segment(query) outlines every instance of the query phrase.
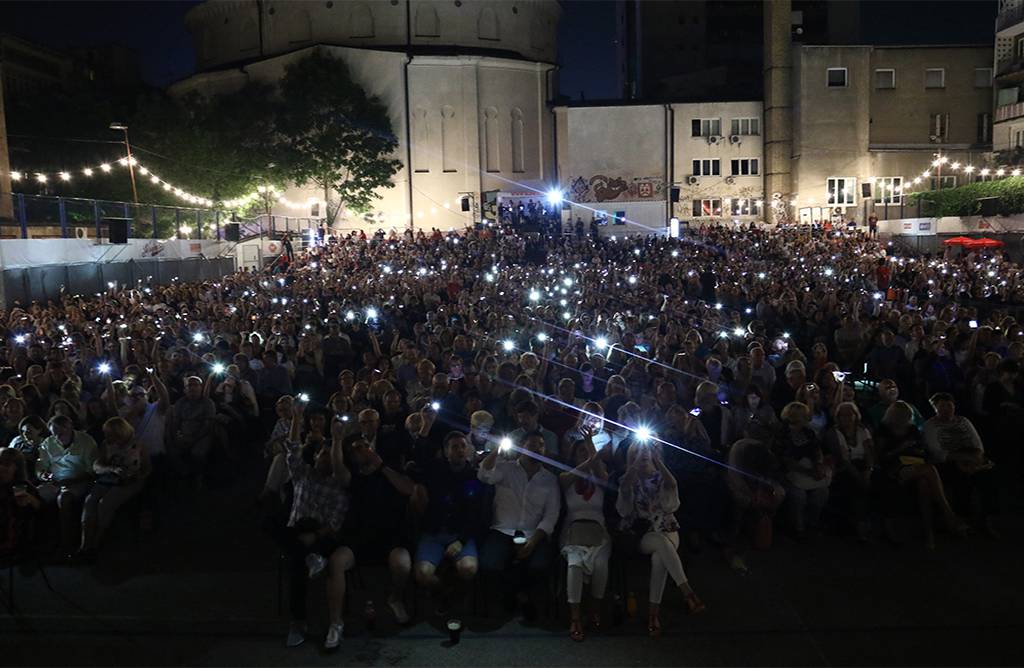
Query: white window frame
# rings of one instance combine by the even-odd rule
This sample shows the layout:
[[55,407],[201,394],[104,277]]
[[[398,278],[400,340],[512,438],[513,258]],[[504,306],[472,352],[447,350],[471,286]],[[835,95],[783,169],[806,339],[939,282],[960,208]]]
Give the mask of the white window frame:
[[[693,208],[699,208],[700,212],[699,214],[695,213],[693,217],[720,217],[722,214],[722,203],[721,198],[708,198],[694,199],[692,204],[697,205]],[[704,213],[704,204],[709,202],[711,213],[710,215]]]
[[[878,90],[890,90],[896,88],[896,70],[893,68],[879,68],[874,71],[875,75],[874,88]],[[878,86],[878,74],[884,72],[891,74],[891,86]]]
[[[926,90],[939,89],[946,89],[945,74],[945,68],[926,68],[925,71],[924,82],[924,86]],[[940,82],[938,86],[929,86],[928,83],[929,72],[940,72]]]
[[[760,176],[760,158],[754,157],[750,157],[748,158],[732,158],[730,161],[730,176]],[[742,173],[742,168],[745,161],[748,169],[747,173]],[[733,163],[738,163],[739,171],[733,170]]]
[[826,181],[826,204],[833,207],[856,206],[857,200],[857,177],[847,176],[845,177],[828,177]]
[[903,177],[899,176],[892,177],[876,177],[874,182],[873,195],[873,200],[876,205],[900,205],[902,198]]
[[[984,67],[982,68],[975,68],[975,88],[991,88],[993,85],[993,68],[989,67]],[[978,72],[986,72],[986,84],[979,86],[978,83]]]
[[1024,37],[1018,36],[1015,45],[1015,55],[1016,59],[1024,58]]
[[730,215],[735,216],[751,216],[756,215],[756,199],[752,198],[732,198],[730,201]]
[[[721,136],[721,118],[693,118],[691,121],[691,136],[705,138],[709,136]],[[699,122],[701,135],[692,135],[692,128],[693,122]],[[717,132],[715,131],[716,127],[717,123]]]
[[935,135],[939,138],[933,143],[941,143],[948,140],[949,122],[949,113],[944,112],[929,114],[930,121],[929,136]]
[[1019,147],[1024,147],[1024,127],[1016,127],[1012,129],[1012,136],[1013,140],[1012,147],[1016,148]]
[[[848,68],[844,67],[830,67],[826,69],[826,88],[847,88],[849,85],[849,77]],[[829,81],[829,74],[834,71],[843,71],[843,85],[831,85]]]
[[703,159],[693,159],[692,162],[694,176],[721,176],[721,159],[713,159],[705,158]]
[[[955,188],[957,184],[957,176],[955,175],[943,174],[941,177],[941,182],[947,185],[942,185],[942,189],[946,189]],[[929,182],[932,190],[937,190],[939,183],[938,179],[940,178],[936,175],[932,175]]]
[[[742,118],[733,118],[730,125],[731,135],[748,136],[760,136],[760,118],[756,117],[744,117]],[[743,130],[746,125],[746,131]]]

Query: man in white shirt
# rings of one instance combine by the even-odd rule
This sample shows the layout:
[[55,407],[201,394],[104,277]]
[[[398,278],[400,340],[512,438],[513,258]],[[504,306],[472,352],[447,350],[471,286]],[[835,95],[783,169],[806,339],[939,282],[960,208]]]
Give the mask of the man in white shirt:
[[550,539],[559,516],[561,499],[556,476],[544,467],[542,458],[546,452],[544,436],[538,432],[531,432],[512,446],[520,453],[516,460],[498,460],[498,454],[504,447],[494,449],[482,462],[478,475],[480,481],[495,486],[494,515],[491,529],[484,539],[481,551],[480,566],[483,573],[500,574],[507,607],[512,607],[514,594],[518,594],[525,618],[529,621],[535,616],[535,607],[529,598],[532,585],[546,577],[552,560]]

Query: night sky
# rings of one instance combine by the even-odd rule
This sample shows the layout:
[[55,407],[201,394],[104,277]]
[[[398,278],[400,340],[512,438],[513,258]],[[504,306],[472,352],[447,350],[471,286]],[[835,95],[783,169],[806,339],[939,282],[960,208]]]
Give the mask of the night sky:
[[[134,48],[139,53],[141,74],[148,84],[163,86],[189,75],[194,69],[191,41],[183,22],[184,13],[198,2],[38,2],[0,2],[0,30],[55,48],[115,44]],[[992,43],[997,0],[943,0],[895,1],[866,2],[862,11],[865,42],[878,44],[969,43]],[[609,74],[615,70],[615,4],[613,0],[563,0],[563,18],[560,29],[561,92],[577,100],[582,93],[589,99],[609,99],[617,96],[616,82]]]

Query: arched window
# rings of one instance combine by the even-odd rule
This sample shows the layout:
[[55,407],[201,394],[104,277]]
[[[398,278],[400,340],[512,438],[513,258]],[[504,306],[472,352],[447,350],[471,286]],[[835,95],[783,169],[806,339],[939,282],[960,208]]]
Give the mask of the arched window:
[[489,107],[485,111],[485,166],[487,172],[500,172],[499,149],[499,120],[497,108]]
[[512,153],[513,165],[513,172],[520,173],[525,171],[524,150],[525,152],[524,137],[524,119],[523,112],[518,108],[512,108],[511,116]]
[[483,7],[478,18],[478,37],[482,40],[500,41],[500,33],[498,19],[496,12],[490,7]]
[[414,172],[429,173],[429,154],[430,150],[429,141],[430,136],[429,115],[425,108],[416,108],[412,116],[412,134],[413,142],[411,148]]
[[370,38],[374,37],[374,22],[371,10],[366,4],[358,3],[352,6],[350,17],[350,37],[355,38]]
[[422,6],[417,9],[415,21],[415,35],[418,37],[438,37],[440,34],[440,22],[436,10],[430,6]]
[[446,105],[441,109],[441,134],[442,156],[442,170],[445,172],[458,172],[457,139],[457,131],[455,119],[455,111],[453,107]]

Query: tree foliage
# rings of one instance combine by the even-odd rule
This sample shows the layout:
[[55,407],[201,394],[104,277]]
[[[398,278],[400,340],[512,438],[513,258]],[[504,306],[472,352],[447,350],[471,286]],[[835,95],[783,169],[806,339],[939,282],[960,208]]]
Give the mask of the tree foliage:
[[1000,198],[998,210],[1000,215],[1007,215],[1024,212],[1024,176],[1003,178],[996,180],[966,184],[953,188],[920,192],[910,194],[911,201],[921,201],[925,203],[925,211],[932,216],[962,216],[979,215],[980,209],[979,198],[996,197]]
[[288,67],[281,83],[276,125],[278,133],[276,148],[281,163],[294,181],[315,183],[322,192],[327,205],[327,222],[332,225],[343,205],[358,211],[365,211],[377,196],[375,189],[394,186],[391,179],[402,164],[392,157],[398,145],[385,107],[378,98],[369,96],[351,77],[344,62],[322,50],[316,50],[304,59]]

